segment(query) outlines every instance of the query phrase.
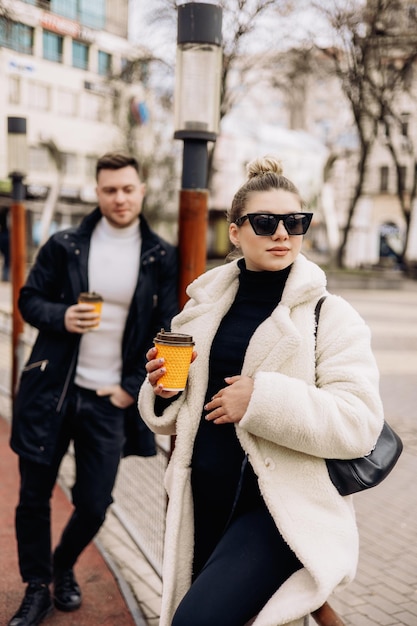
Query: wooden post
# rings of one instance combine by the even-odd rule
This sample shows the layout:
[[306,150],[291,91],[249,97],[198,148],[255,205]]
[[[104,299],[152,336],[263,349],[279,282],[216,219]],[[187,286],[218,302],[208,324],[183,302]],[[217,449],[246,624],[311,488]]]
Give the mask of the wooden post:
[[11,270],[12,292],[12,370],[11,393],[12,401],[15,396],[19,375],[23,366],[24,354],[23,334],[24,330],[24,322],[20,314],[18,307],[19,292],[25,281],[26,267],[26,223],[25,208],[23,202],[24,192],[23,179],[23,175],[19,173],[11,173],[12,184],[11,225]]
[[187,286],[196,278],[204,272],[206,268],[206,245],[208,210],[208,190],[204,189],[181,189],[180,194],[179,219],[179,241],[180,271],[178,292],[179,296],[179,303],[181,310],[187,300],[185,291]]
[[345,626],[342,620],[327,602],[318,609],[312,613],[312,616],[316,622],[320,626]]

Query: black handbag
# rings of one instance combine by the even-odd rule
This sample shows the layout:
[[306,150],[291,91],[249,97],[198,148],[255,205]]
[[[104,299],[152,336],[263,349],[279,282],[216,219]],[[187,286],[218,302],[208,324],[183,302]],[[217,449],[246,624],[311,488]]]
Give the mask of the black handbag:
[[[374,448],[368,455],[359,458],[346,460],[332,459],[326,459],[327,468],[331,481],[341,495],[346,496],[376,486],[384,480],[395,466],[403,449],[403,442],[386,421]],[[316,338],[321,305],[325,299],[325,295],[317,303],[315,310],[315,336]]]

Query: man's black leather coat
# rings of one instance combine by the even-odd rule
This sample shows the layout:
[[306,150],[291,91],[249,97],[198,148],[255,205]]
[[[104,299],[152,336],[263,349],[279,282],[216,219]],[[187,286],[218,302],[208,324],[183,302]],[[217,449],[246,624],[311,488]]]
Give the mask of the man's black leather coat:
[[[24,320],[39,330],[31,355],[23,370],[13,409],[11,447],[19,455],[36,462],[48,464],[51,460],[68,392],[74,378],[81,334],[69,333],[64,327],[65,310],[77,301],[78,293],[88,290],[88,258],[91,235],[102,214],[98,208],[83,219],[80,225],[54,234],[40,250],[19,298],[19,307]],[[145,352],[152,346],[153,338],[161,328],[170,329],[171,318],[178,312],[177,285],[177,250],[154,233],[141,215],[140,224],[142,243],[139,276],[124,330],[122,349],[122,387],[135,398],[145,377]],[[147,456],[155,454],[154,436],[139,416],[135,402],[126,412],[125,424],[126,436],[124,455],[134,454]]]

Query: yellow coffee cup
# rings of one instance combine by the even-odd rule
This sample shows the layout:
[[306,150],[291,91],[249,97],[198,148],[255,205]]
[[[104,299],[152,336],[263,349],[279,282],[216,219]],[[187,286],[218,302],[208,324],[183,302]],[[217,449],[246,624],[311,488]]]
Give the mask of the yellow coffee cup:
[[158,358],[164,358],[165,362],[166,373],[160,378],[158,382],[163,385],[164,390],[171,391],[180,391],[184,389],[187,381],[194,343],[192,336],[185,334],[169,332],[162,329],[154,339],[154,344],[158,351]]
[[[79,294],[78,303],[90,304],[94,306],[94,311],[101,317],[101,313],[103,300],[102,296],[94,292],[83,292]],[[91,327],[91,330],[95,330],[99,327],[100,319],[95,325]]]

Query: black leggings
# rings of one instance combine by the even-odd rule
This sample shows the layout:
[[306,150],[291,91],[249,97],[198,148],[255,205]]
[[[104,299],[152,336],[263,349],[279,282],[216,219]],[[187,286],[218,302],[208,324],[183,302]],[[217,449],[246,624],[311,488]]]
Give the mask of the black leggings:
[[260,611],[276,590],[296,571],[303,566],[281,536],[264,503],[254,509],[242,512],[234,517],[219,541],[210,557],[179,605],[172,621],[172,626],[243,626]]

